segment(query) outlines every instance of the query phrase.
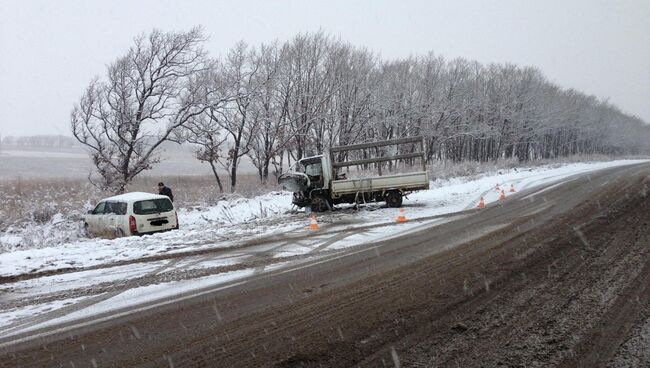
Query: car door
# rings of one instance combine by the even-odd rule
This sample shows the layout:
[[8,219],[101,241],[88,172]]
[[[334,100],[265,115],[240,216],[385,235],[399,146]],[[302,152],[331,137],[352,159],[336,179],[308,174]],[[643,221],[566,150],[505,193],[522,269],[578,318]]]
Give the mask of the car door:
[[99,202],[96,206],[91,212],[87,218],[86,222],[88,225],[88,231],[96,235],[100,234],[102,231],[102,226],[105,208],[106,206],[106,202]]
[[112,236],[118,237],[124,235],[124,234],[120,232],[119,222],[120,202],[112,201],[108,201],[105,208],[104,215],[102,220],[108,236],[114,237]]
[[116,236],[123,236],[129,234],[128,227],[128,218],[126,217],[127,209],[127,203],[123,202],[113,202],[110,207],[110,212],[107,216],[107,220],[114,231]]

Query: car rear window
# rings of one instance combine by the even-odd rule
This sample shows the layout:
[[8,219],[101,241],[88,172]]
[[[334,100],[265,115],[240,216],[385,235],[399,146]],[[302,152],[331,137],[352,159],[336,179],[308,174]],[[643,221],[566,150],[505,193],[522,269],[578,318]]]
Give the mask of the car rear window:
[[172,211],[173,210],[173,206],[170,200],[166,198],[162,198],[158,199],[146,200],[135,202],[133,205],[133,212],[136,214],[141,215]]

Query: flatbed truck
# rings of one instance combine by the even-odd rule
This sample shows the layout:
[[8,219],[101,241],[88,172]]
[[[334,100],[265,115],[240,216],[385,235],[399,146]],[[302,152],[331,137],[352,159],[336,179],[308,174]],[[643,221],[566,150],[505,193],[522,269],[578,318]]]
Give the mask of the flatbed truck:
[[[278,183],[285,189],[293,192],[293,204],[299,207],[307,207],[316,212],[332,209],[335,204],[346,203],[386,202],[389,207],[400,207],[404,196],[412,192],[429,188],[429,177],[425,166],[424,141],[422,137],[409,137],[383,141],[332,147],[324,151],[322,155],[307,157],[300,160],[286,173],[282,174],[278,179]],[[367,165],[397,160],[420,161],[416,171],[382,176],[380,175],[367,177],[349,178],[342,172],[343,168],[355,166],[361,167]],[[341,152],[360,150],[365,150],[388,146],[403,146],[406,145],[414,146],[419,149],[412,152],[400,154],[398,149],[393,150],[399,153],[392,155],[345,161],[336,161],[336,157],[347,157]]]

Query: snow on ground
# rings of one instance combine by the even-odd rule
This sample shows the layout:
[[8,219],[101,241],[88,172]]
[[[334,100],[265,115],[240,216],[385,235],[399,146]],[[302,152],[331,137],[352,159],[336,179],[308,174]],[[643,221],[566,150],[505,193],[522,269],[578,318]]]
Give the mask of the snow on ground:
[[239,224],[284,214],[291,210],[291,201],[292,195],[288,192],[273,192],[252,198],[237,198],[226,201],[220,201],[215,207],[192,209],[182,209],[179,213],[184,223],[196,225],[227,224]]
[[0,315],[0,326],[7,326],[19,320],[46,313],[55,311],[82,301],[89,297],[82,297],[78,298],[55,300],[50,302],[32,305],[25,307],[9,309],[1,312]]
[[252,275],[253,269],[246,269],[244,270],[232,271],[204,277],[170,283],[165,283],[145,286],[128,290],[108,299],[102,301],[92,306],[49,321],[38,326],[39,328],[72,320],[75,320],[99,314],[135,306],[144,303],[165,300],[164,304],[169,303],[171,297],[184,293],[230,282]]
[[42,277],[35,279],[25,280],[4,284],[0,284],[0,293],[5,293],[4,300],[15,299],[25,296],[36,294],[55,293],[72,289],[92,286],[106,282],[112,282],[116,280],[126,280],[143,276],[149,273],[155,272],[163,268],[170,261],[160,261],[156,262],[139,263],[121,266],[112,267],[108,269],[100,269],[83,271],[72,273],[65,273]]
[[66,218],[63,214],[57,212],[45,223],[30,222],[26,223],[21,226],[11,226],[4,232],[0,232],[0,252],[5,251],[11,251],[19,249],[30,249],[45,245],[61,244],[78,241],[85,238],[82,222],[74,219],[80,219],[80,213],[70,214],[70,218]]
[[[178,295],[204,289],[202,293],[213,292],[224,287],[217,286],[244,278],[253,274],[254,269],[244,269],[187,280],[143,286],[131,289],[106,297],[100,294],[96,303],[89,303],[86,307],[73,309],[68,313],[56,313],[76,303],[87,301],[90,297],[65,299],[21,308],[16,308],[0,312],[0,337],[10,336],[15,334],[74,321],[101,314],[123,310],[147,303],[154,303],[158,305],[165,305],[184,298]],[[38,317],[45,313],[51,313],[54,317],[47,319]],[[120,313],[125,314],[133,313],[132,309]],[[215,299],[215,313],[219,313]],[[37,317],[33,321],[30,317]],[[113,313],[112,318],[117,317]]]
[[[183,209],[179,211],[181,230],[139,237],[129,237],[110,240],[104,239],[89,239],[67,242],[37,249],[23,249],[0,254],[0,276],[9,276],[42,271],[70,268],[82,268],[125,261],[134,261],[144,257],[152,257],[163,254],[232,247],[253,239],[266,238],[270,235],[306,231],[307,217],[303,212],[292,212],[291,192],[273,192],[250,199],[242,198],[221,202],[214,207],[202,209]],[[578,173],[605,168],[642,162],[647,160],[619,160],[617,161],[544,166],[527,169],[515,169],[483,175],[477,178],[455,178],[433,182],[430,190],[413,193],[404,202],[405,214],[410,220],[458,211],[476,206],[479,197],[484,196],[486,203],[498,200],[499,193],[494,188],[498,182],[507,192],[512,184],[518,191],[541,184],[559,180]],[[393,222],[399,213],[398,209],[383,208],[379,205],[369,205],[358,211],[347,209],[319,215],[319,221],[325,224],[347,223],[348,227]],[[391,227],[383,231],[372,231],[372,237],[381,237],[397,230]],[[367,235],[345,242],[352,244],[362,240],[370,241]],[[3,235],[3,241],[17,241],[11,236]],[[403,230],[411,226],[405,224]],[[309,250],[303,247],[304,253]]]

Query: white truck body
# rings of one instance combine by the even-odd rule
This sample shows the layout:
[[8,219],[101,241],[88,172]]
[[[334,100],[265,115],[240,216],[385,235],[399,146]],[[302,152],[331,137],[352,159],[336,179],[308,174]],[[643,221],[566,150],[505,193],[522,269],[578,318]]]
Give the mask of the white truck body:
[[339,196],[346,194],[361,192],[386,191],[396,189],[407,191],[424,189],[428,188],[429,180],[427,171],[415,172],[410,173],[385,176],[353,179],[335,180],[331,182],[331,191],[333,196]]
[[[290,171],[280,176],[278,181],[285,189],[294,191],[293,203],[300,207],[315,207],[319,210],[331,209],[334,204],[341,203],[355,203],[373,201],[386,201],[390,207],[401,207],[402,196],[414,191],[429,188],[429,177],[425,167],[422,137],[405,138],[344,146],[333,147],[325,151],[323,155],[308,157],[299,160],[294,171]],[[406,173],[386,175],[379,175],[360,178],[347,178],[339,172],[342,168],[354,166],[361,167],[375,164],[381,169],[380,163],[388,161],[401,160],[408,160],[412,161],[419,158],[421,165],[421,170]],[[349,157],[341,152],[374,149],[385,146],[402,146],[411,145],[400,153],[397,148],[393,150],[399,153],[395,155],[336,162],[334,157]],[[419,146],[420,151],[413,150],[413,145]]]

